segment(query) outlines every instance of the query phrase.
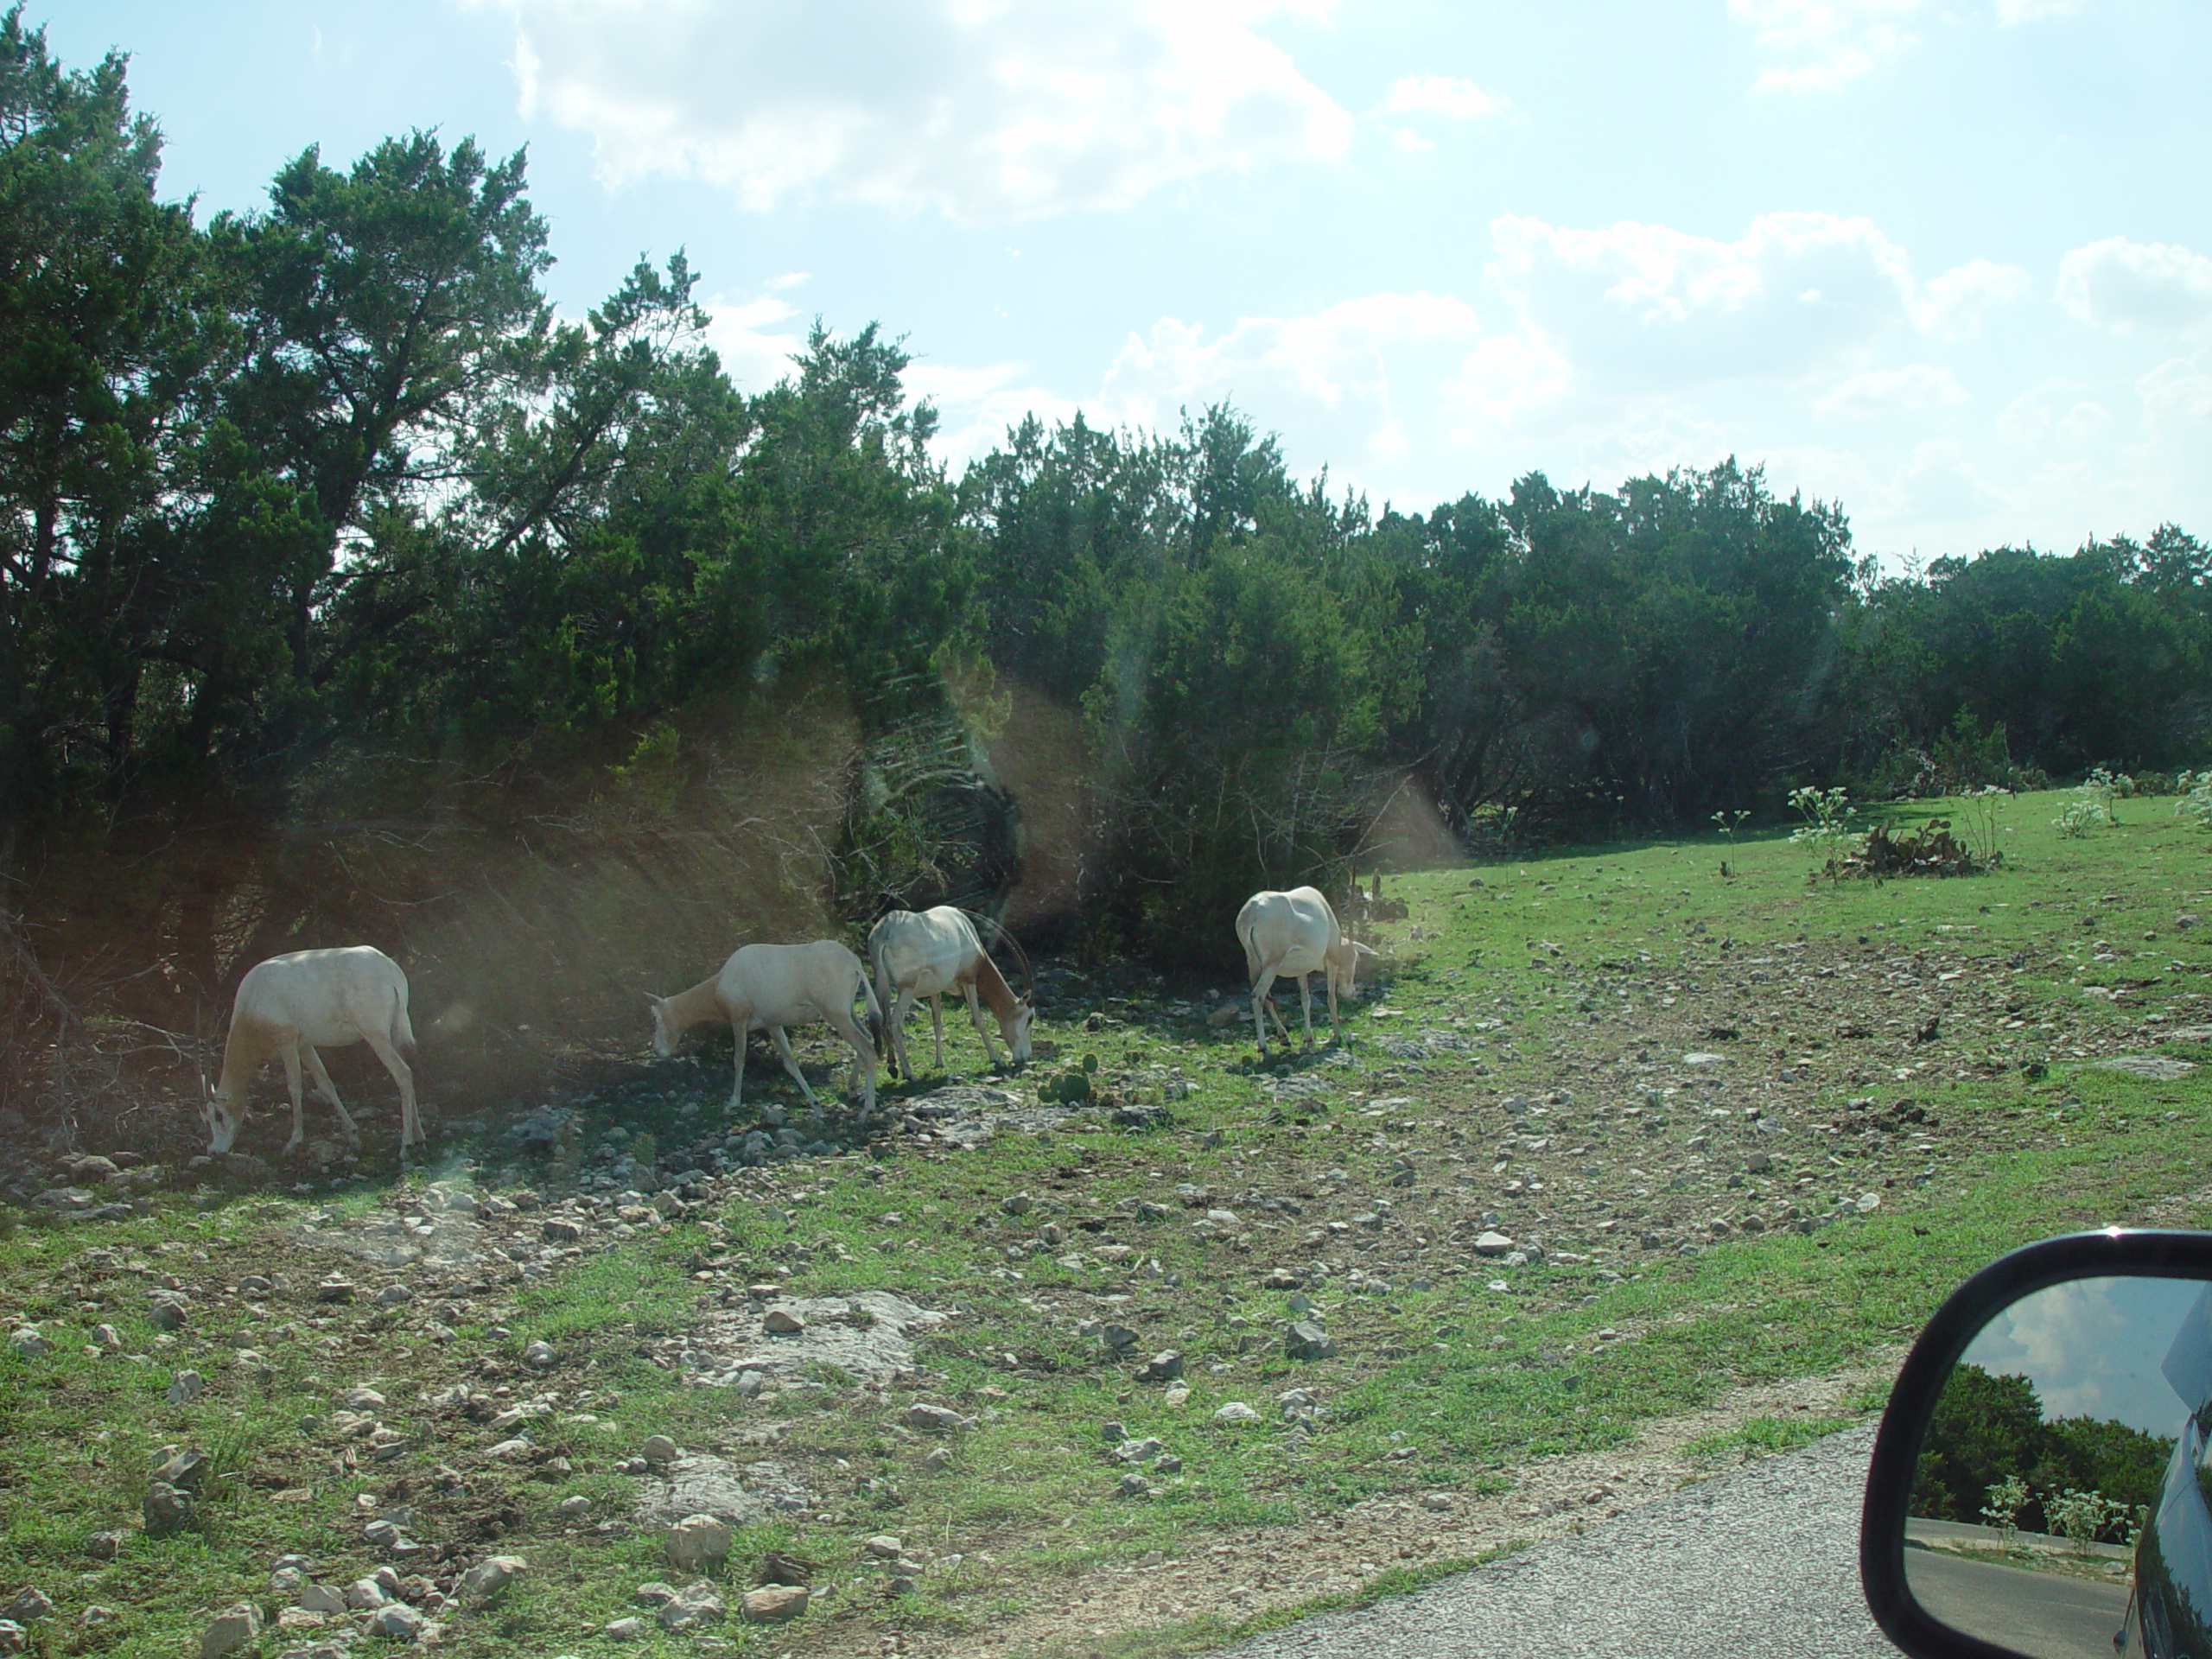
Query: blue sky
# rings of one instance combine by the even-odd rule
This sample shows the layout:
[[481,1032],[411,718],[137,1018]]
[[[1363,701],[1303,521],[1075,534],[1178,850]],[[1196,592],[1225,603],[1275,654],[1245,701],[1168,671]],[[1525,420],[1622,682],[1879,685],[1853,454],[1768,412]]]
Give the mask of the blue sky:
[[553,297],[573,315],[608,293],[637,256],[687,248],[715,315],[714,340],[741,385],[767,384],[813,315],[841,333],[876,319],[915,355],[909,389],[938,403],[949,463],[986,451],[1023,411],[1156,428],[1224,397],[1281,439],[1291,466],[1414,511],[1538,470],[1568,486],[1741,456],[1781,486],[1843,504],[1860,547],[1895,564],[2009,543],[2068,551],[2090,535],[2146,534],[2164,519],[2212,537],[2212,10],[2197,0],[1724,0],[1561,4],[1091,0],[1081,6],[994,0],[377,0],[32,2],[27,12],[67,63],[128,50],[135,96],[168,134],[165,189],[213,208],[255,207],[278,164],[311,142],[335,165],[414,125],[530,153],[531,197],[550,223]]

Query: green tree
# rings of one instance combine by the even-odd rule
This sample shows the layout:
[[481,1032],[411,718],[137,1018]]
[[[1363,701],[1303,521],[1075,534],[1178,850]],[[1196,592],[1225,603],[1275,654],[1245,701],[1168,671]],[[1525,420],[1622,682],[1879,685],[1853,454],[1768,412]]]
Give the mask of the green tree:
[[116,789],[132,772],[144,717],[140,692],[165,651],[174,536],[166,510],[202,410],[198,394],[212,343],[194,311],[200,249],[186,210],[155,200],[161,141],[151,119],[130,111],[124,57],[112,53],[92,72],[66,73],[47,53],[43,32],[25,29],[20,4],[0,17],[0,811],[41,819],[62,811],[84,793]]
[[327,671],[316,650],[316,614],[356,574],[340,552],[348,540],[365,541],[379,514],[416,507],[457,476],[467,435],[502,402],[533,382],[546,344],[550,313],[535,280],[550,264],[543,224],[524,200],[523,153],[492,163],[468,138],[447,153],[431,133],[382,142],[345,173],[326,167],[312,146],[278,172],[264,213],[218,218],[210,233],[232,273],[232,297],[245,343],[245,362],[227,389],[223,410],[254,466],[219,475],[218,490],[289,494],[294,501],[261,550],[267,576],[282,604],[292,676],[304,688]]
[[[2047,1440],[2040,1398],[2030,1379],[2012,1374],[1994,1375],[1980,1366],[1961,1363],[1954,1370],[1938,1399],[1917,1465],[1910,1513],[1927,1518],[1974,1522],[1987,1489],[2016,1474],[2030,1479]],[[2042,1530],[2038,1521],[2022,1522],[2030,1530]]]

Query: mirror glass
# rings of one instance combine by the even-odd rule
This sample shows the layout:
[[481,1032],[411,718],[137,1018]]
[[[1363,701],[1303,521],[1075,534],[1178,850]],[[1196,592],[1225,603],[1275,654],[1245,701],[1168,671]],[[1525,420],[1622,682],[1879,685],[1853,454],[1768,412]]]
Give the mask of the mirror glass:
[[2201,1281],[2143,1276],[2077,1280],[2037,1292],[2001,1310],[1975,1337],[1940,1394],[1919,1459],[1906,1524],[1906,1582],[1928,1613],[1955,1629],[2037,1659],[2212,1659],[2212,1288]]

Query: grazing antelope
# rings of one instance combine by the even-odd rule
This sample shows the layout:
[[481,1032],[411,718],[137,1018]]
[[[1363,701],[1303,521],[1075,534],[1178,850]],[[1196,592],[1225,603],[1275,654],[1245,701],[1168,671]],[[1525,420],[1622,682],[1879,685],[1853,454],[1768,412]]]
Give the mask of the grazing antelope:
[[1025,1064],[1031,1057],[1033,980],[1020,946],[1001,926],[997,929],[1021,959],[1028,990],[1017,998],[984,949],[969,915],[956,906],[940,906],[926,912],[896,911],[884,915],[868,933],[868,948],[879,996],[887,1009],[889,1058],[909,1080],[913,1075],[904,1042],[903,1024],[917,1001],[926,997],[931,1008],[937,1068],[944,1070],[941,995],[955,988],[963,993],[991,1065],[998,1063],[977,1000],[988,1006],[1007,1045],[1011,1064]]
[[[810,1106],[817,1100],[792,1055],[785,1027],[818,1020],[826,1021],[855,1052],[854,1081],[865,1071],[863,1114],[872,1116],[876,1106],[876,1064],[871,1037],[880,1040],[882,1015],[861,962],[851,951],[834,941],[821,940],[802,944],[754,944],[741,947],[728,958],[716,976],[667,998],[647,993],[654,1023],[654,1052],[667,1058],[683,1033],[701,1022],[726,1021],[734,1029],[735,1046],[732,1112],[741,1106],[747,1036],[754,1027],[766,1027],[780,1058]],[[864,1033],[852,1012],[855,996],[865,1003],[869,1030]]]
[[1253,982],[1253,1014],[1261,1058],[1267,1056],[1265,1013],[1273,1014],[1286,1046],[1289,1035],[1269,993],[1277,976],[1296,977],[1304,1011],[1306,1047],[1313,1047],[1311,993],[1307,975],[1323,971],[1336,1042],[1343,1042],[1338,995],[1351,993],[1358,957],[1376,954],[1369,946],[1344,938],[1326,898],[1314,887],[1304,887],[1287,892],[1261,892],[1245,901],[1235,924]]
[[414,1048],[405,975],[391,959],[371,946],[300,950],[265,960],[247,971],[237,992],[219,1081],[208,1092],[203,1107],[213,1154],[231,1152],[247,1114],[246,1090],[251,1077],[273,1052],[283,1058],[293,1111],[292,1134],[283,1152],[291,1154],[303,1142],[302,1059],[320,1094],[335,1109],[349,1144],[358,1144],[359,1134],[316,1050],[365,1041],[397,1084],[402,1104],[401,1154],[427,1140],[420,1122],[411,1070],[402,1056]]

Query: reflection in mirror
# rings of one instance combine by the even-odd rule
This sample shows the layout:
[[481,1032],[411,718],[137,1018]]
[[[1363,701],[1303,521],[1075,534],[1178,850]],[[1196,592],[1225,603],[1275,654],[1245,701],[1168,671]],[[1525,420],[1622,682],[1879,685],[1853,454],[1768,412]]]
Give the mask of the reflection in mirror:
[[1957,1630],[2037,1659],[2212,1659],[2212,1288],[2195,1280],[2107,1276],[2069,1281],[2031,1294],[2002,1311],[1970,1343],[1939,1396],[1917,1465],[1906,1526],[1906,1581],[1928,1613]]

